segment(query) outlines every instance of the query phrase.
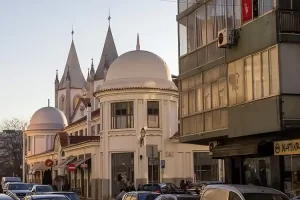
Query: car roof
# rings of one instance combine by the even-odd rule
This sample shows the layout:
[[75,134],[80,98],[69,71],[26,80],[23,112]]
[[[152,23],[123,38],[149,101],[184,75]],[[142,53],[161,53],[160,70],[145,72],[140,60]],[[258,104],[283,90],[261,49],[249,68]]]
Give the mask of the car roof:
[[51,197],[65,197],[65,195],[55,194],[43,194],[41,195],[29,195],[32,197],[36,199],[44,198]]
[[142,194],[146,193],[151,194],[160,194],[160,193],[148,191],[134,191],[126,193],[128,194],[132,194],[130,193],[138,194]]
[[239,185],[221,184],[213,184],[211,185],[207,185],[205,188],[205,190],[213,188],[218,189],[222,189],[226,190],[231,191],[242,194],[243,193],[265,193],[280,194],[284,194],[282,192],[272,188],[263,187],[259,186],[249,185]]
[[77,194],[75,192],[65,191],[55,191],[53,192],[49,192],[49,194],[63,194],[61,193],[66,194]]
[[20,182],[9,182],[6,184],[10,184],[8,185],[13,184],[19,184],[17,185],[21,184],[28,185],[26,183]]
[[33,186],[49,186],[52,187],[49,185],[40,185],[36,184]]

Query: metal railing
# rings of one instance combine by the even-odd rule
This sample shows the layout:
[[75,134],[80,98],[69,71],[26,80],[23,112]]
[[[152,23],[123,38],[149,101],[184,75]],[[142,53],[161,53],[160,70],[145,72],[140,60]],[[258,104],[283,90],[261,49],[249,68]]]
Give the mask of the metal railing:
[[300,34],[300,12],[298,11],[279,11],[279,27],[280,33],[291,33]]

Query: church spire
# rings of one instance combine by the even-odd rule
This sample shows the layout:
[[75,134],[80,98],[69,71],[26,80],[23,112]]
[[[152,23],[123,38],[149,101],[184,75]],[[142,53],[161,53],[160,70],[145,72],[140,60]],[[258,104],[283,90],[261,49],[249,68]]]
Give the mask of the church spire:
[[108,15],[109,26],[110,28],[110,19],[111,21],[110,9],[109,10],[109,17]]
[[81,70],[74,42],[73,37],[74,31],[72,27],[72,33],[71,31],[72,37],[72,39],[70,48],[65,67],[64,72],[59,84],[59,89],[63,89],[66,88],[66,81],[67,79],[71,81],[70,86],[72,88],[81,88],[85,86],[86,82],[85,78]]
[[[94,77],[95,80],[101,80],[105,78],[105,68],[108,68],[106,69],[107,71],[110,65],[118,56],[117,50],[114,41],[113,36],[111,30],[110,23],[109,24],[109,25],[102,53],[99,64]],[[111,20],[110,13],[108,19],[109,21]]]
[[140,50],[140,43],[139,38],[139,34],[137,34],[137,39],[136,50]]
[[55,84],[59,84],[58,71],[57,69],[56,72]]
[[95,71],[93,61],[93,57],[91,60],[92,62],[91,63],[90,76],[93,80],[95,73]]

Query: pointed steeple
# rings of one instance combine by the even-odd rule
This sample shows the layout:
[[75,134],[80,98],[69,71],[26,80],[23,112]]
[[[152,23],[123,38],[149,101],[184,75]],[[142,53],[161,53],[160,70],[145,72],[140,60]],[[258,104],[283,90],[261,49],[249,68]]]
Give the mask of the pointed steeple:
[[88,68],[87,81],[88,83],[90,80],[90,69]]
[[[99,80],[104,79],[104,72],[105,66],[106,64],[108,69],[110,65],[118,56],[117,50],[116,48],[111,30],[110,23],[109,24],[109,25],[105,41],[102,53],[98,67],[94,77],[95,80]],[[109,19],[108,17],[109,23],[111,18],[109,14]],[[106,58],[105,60],[105,56],[106,54]],[[106,63],[105,61],[106,59]]]
[[137,34],[137,39],[136,50],[140,50],[140,43],[139,38],[139,34]]
[[71,82],[70,87],[73,88],[80,88],[84,87],[86,82],[83,74],[81,70],[77,54],[76,49],[74,44],[73,35],[74,33],[73,28],[71,33],[72,35],[72,40],[68,56],[64,71],[63,75],[59,84],[59,89],[62,89],[66,87],[66,83],[67,77],[68,75],[68,80],[72,81]]
[[93,58],[90,60],[92,61],[91,65],[90,74],[91,79],[94,79],[95,71],[93,62]]
[[56,74],[55,83],[57,86],[59,84],[58,71],[59,70],[56,70]]

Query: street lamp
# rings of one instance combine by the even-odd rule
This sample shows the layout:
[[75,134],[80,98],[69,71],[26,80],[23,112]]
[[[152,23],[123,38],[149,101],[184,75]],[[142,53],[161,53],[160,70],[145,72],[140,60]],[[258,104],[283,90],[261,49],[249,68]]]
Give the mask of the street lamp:
[[144,143],[144,139],[146,135],[146,131],[143,127],[140,132],[140,136],[141,134],[139,142],[140,143],[140,147],[142,147]]

